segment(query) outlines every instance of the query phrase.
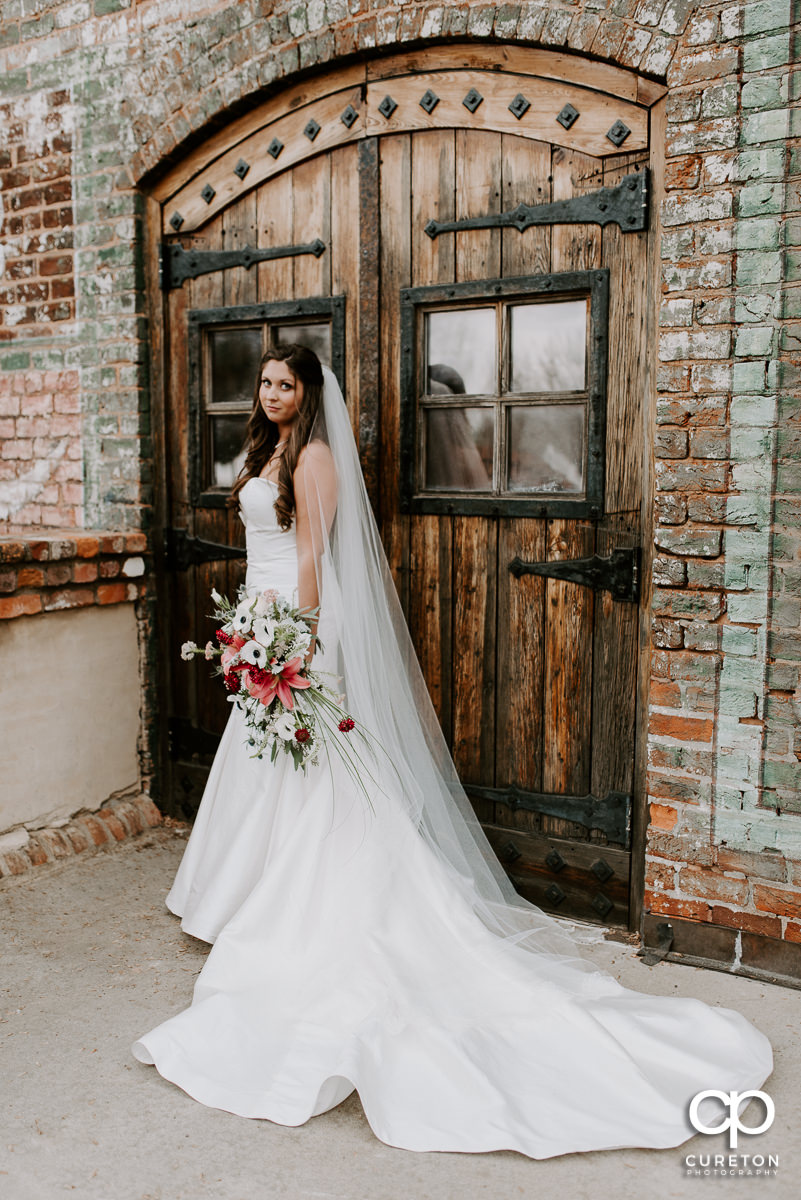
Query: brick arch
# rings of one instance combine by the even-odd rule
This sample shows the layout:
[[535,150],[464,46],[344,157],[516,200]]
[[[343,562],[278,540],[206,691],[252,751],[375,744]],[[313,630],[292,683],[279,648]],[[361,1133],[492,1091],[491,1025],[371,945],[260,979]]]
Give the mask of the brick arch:
[[[344,0],[331,0],[299,7],[290,0],[278,0],[266,15],[226,35],[225,11],[197,20],[197,35],[189,39],[186,53],[164,56],[154,69],[156,89],[170,96],[171,111],[158,120],[144,112],[131,112],[132,124],[141,148],[131,157],[130,168],[135,184],[146,186],[221,125],[280,91],[290,82],[313,77],[323,70],[368,56],[413,51],[423,45],[491,45],[501,58],[507,46],[533,46],[619,67],[656,81],[665,80],[679,37],[695,6],[693,0],[658,0],[645,10],[639,0],[626,0],[616,8],[627,15],[600,13],[583,2],[569,9],[555,3],[489,5],[477,2],[450,4],[415,3],[401,11],[390,4],[349,15]],[[325,22],[325,14],[338,17]]]

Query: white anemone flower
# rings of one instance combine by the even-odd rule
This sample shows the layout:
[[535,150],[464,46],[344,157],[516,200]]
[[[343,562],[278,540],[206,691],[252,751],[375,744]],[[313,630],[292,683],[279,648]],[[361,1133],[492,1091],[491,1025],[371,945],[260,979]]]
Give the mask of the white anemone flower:
[[222,597],[220,593],[213,587],[211,590],[211,597],[214,602],[218,604],[222,601]]
[[237,607],[231,622],[233,629],[241,634],[250,630],[252,618],[252,601],[248,599],[241,602]]
[[263,668],[267,662],[267,652],[264,646],[258,641],[254,640],[250,640],[240,649],[239,654],[240,659],[254,666]]
[[294,738],[295,728],[295,723],[293,717],[288,713],[283,713],[275,722],[273,726],[273,732],[286,741],[290,741]]
[[198,648],[196,644],[192,641],[187,641],[181,645],[181,656],[183,660],[190,661],[193,657]]
[[275,621],[256,616],[253,622],[252,636],[257,639],[266,646],[271,646],[275,633]]

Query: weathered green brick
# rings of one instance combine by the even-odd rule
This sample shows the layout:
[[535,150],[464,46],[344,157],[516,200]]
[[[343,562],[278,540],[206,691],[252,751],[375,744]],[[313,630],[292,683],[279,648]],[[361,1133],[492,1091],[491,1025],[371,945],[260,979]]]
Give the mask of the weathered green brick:
[[780,183],[759,183],[745,186],[741,189],[738,197],[737,214],[740,218],[765,215],[771,213],[782,213],[784,206],[784,185]]
[[763,360],[758,362],[734,362],[733,367],[733,379],[732,390],[736,393],[758,393],[766,391],[766,364]]
[[9,353],[0,354],[0,369],[7,371],[30,369],[30,354],[24,351],[17,350]]
[[780,252],[758,251],[745,251],[738,254],[736,268],[736,286],[750,286],[755,283],[763,284],[774,283],[779,283],[782,277],[782,256]]
[[743,122],[740,137],[741,143],[755,145],[773,141],[783,141],[788,135],[789,126],[788,111],[783,108],[764,111],[747,116]]
[[770,147],[759,150],[744,150],[738,156],[737,163],[736,178],[741,181],[746,181],[752,179],[764,181],[774,179],[782,179],[785,171],[785,151],[781,148]]
[[737,395],[732,397],[730,409],[730,420],[732,426],[751,425],[756,426],[769,427],[776,423],[776,402],[775,397],[766,395]]
[[737,222],[735,229],[735,245],[738,250],[779,250],[780,221],[778,217],[767,216],[742,219]]
[[749,295],[738,294],[735,299],[735,314],[734,319],[736,324],[765,321],[773,311],[776,297],[771,293],[757,293]]
[[769,70],[787,64],[791,61],[791,40],[789,31],[772,37],[760,38],[745,44],[743,48],[743,68],[746,73]]
[[741,95],[743,108],[763,110],[782,107],[786,102],[786,98],[782,93],[787,90],[782,86],[787,77],[768,76],[763,78],[753,79],[744,84]]
[[788,29],[792,23],[792,15],[791,0],[752,0],[743,4],[743,31],[746,36],[775,31],[773,30]]
[[743,357],[767,357],[771,352],[773,341],[774,331],[772,327],[743,327],[736,333],[735,355]]
[[731,116],[737,112],[738,94],[738,86],[733,82],[705,87],[702,96],[702,116],[709,118]]

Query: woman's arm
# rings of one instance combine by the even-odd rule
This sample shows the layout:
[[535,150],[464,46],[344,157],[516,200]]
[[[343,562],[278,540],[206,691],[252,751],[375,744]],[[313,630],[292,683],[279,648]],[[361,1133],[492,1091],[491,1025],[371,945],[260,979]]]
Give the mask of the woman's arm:
[[[302,612],[317,609],[320,603],[319,582],[319,562],[336,510],[337,487],[335,466],[330,451],[324,443],[313,440],[301,450],[293,477],[295,504],[298,571],[298,603]],[[314,635],[305,659],[310,662],[315,648]],[[316,634],[317,622],[316,617],[312,624],[312,634]]]

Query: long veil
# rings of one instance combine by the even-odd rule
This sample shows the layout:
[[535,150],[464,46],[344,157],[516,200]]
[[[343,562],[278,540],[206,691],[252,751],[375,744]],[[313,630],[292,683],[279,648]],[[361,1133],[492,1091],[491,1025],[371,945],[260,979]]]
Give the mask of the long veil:
[[[384,775],[387,792],[400,804],[488,929],[510,944],[547,959],[557,958],[563,969],[569,960],[577,970],[598,971],[580,952],[578,941],[599,941],[598,934],[587,936],[518,895],[493,851],[459,781],[413,647],[367,495],[346,405],[335,375],[324,366],[324,394],[308,443],[328,446],[336,473],[336,510],[332,511],[330,493],[313,470],[305,472],[308,511],[320,515],[312,524],[321,601],[321,625],[335,628],[343,690],[352,716],[372,732],[396,770]],[[318,445],[318,455],[327,453]]]

